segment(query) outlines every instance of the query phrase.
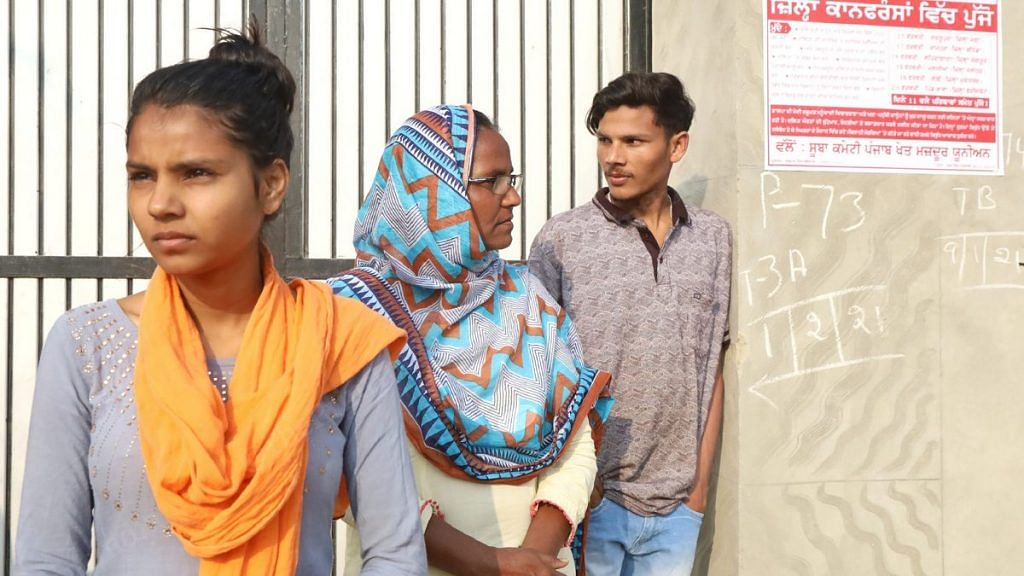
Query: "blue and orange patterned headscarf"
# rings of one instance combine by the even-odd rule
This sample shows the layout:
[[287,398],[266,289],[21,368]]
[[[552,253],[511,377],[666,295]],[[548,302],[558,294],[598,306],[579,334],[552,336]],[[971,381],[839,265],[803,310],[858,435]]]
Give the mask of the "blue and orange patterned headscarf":
[[612,404],[603,394],[610,376],[583,365],[580,344],[568,316],[524,266],[511,266],[485,246],[472,211],[466,188],[475,136],[474,114],[468,106],[441,106],[418,113],[403,124],[389,139],[368,197],[359,213],[355,230],[358,268],[330,281],[335,293],[356,298],[404,328],[411,337],[395,365],[410,439],[433,464],[453,476],[478,481],[523,481],[556,461],[586,416],[598,430]]

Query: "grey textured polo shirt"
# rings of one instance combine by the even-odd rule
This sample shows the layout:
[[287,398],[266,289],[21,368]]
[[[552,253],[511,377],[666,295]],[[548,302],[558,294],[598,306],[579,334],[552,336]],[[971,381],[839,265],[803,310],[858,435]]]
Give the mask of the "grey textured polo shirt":
[[645,224],[609,203],[606,188],[596,194],[594,201],[551,218],[535,238],[530,255],[530,269],[566,309],[579,333],[587,364],[612,373],[612,390],[615,400],[598,460],[606,497],[640,515],[668,514],[686,498],[694,479],[700,439],[704,429],[721,351],[727,341],[731,264],[731,235],[728,223],[714,212],[685,206],[677,193],[669,188],[673,209],[673,227],[660,248]]

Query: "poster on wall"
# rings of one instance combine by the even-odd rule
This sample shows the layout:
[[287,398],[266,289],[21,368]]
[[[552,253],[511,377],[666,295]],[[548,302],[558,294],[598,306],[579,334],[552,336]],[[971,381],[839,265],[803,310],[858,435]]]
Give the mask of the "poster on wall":
[[1001,16],[999,0],[947,1],[921,0],[765,0],[764,57],[766,138],[765,163],[768,170],[793,170],[1001,175],[1003,171],[1001,128]]

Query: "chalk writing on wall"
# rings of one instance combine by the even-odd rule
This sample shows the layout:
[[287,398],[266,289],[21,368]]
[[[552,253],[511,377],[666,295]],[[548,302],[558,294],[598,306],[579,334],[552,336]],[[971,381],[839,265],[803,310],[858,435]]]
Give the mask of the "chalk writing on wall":
[[1020,136],[1015,136],[1013,133],[1007,132],[1002,134],[1004,141],[1004,164],[1007,169],[1011,167],[1019,167],[1024,168],[1024,139]]
[[808,267],[803,253],[798,249],[789,249],[785,257],[779,257],[770,254],[757,259],[752,267],[745,269],[740,272],[745,288],[747,303],[753,305],[755,298],[755,294],[762,298],[769,299],[775,296],[782,288],[785,283],[795,283],[808,276]]
[[995,231],[987,232],[959,233],[940,237],[945,262],[955,268],[959,284],[966,290],[1024,289],[1024,231]]
[[755,362],[764,366],[766,372],[749,390],[776,408],[775,404],[764,392],[766,387],[811,374],[873,362],[903,358],[903,353],[878,353],[878,341],[887,337],[886,306],[888,287],[884,285],[867,285],[820,294],[772,310],[746,325],[760,334],[760,346],[752,346]]
[[863,226],[867,218],[868,214],[863,205],[863,194],[858,191],[837,191],[834,185],[817,183],[801,184],[798,191],[788,191],[783,188],[780,178],[772,172],[763,172],[761,176],[761,188],[762,228],[767,230],[772,220],[784,214],[794,218],[793,211],[811,211],[819,225],[821,239],[828,240],[831,234],[851,232]]

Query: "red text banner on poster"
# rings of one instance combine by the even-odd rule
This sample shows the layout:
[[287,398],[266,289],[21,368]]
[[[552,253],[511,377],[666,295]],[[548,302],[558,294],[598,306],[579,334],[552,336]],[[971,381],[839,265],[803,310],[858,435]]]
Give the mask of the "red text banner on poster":
[[996,32],[998,28],[997,5],[971,2],[928,0],[768,0],[768,20],[901,27],[978,32]]
[[990,99],[981,97],[965,97],[938,95],[912,94],[892,94],[892,105],[927,107],[948,108],[954,107],[961,108],[968,108],[987,109],[990,105]]
[[991,143],[996,142],[996,115],[945,111],[895,110],[880,109],[773,105],[770,110],[770,132],[771,136],[853,138],[863,138]]

